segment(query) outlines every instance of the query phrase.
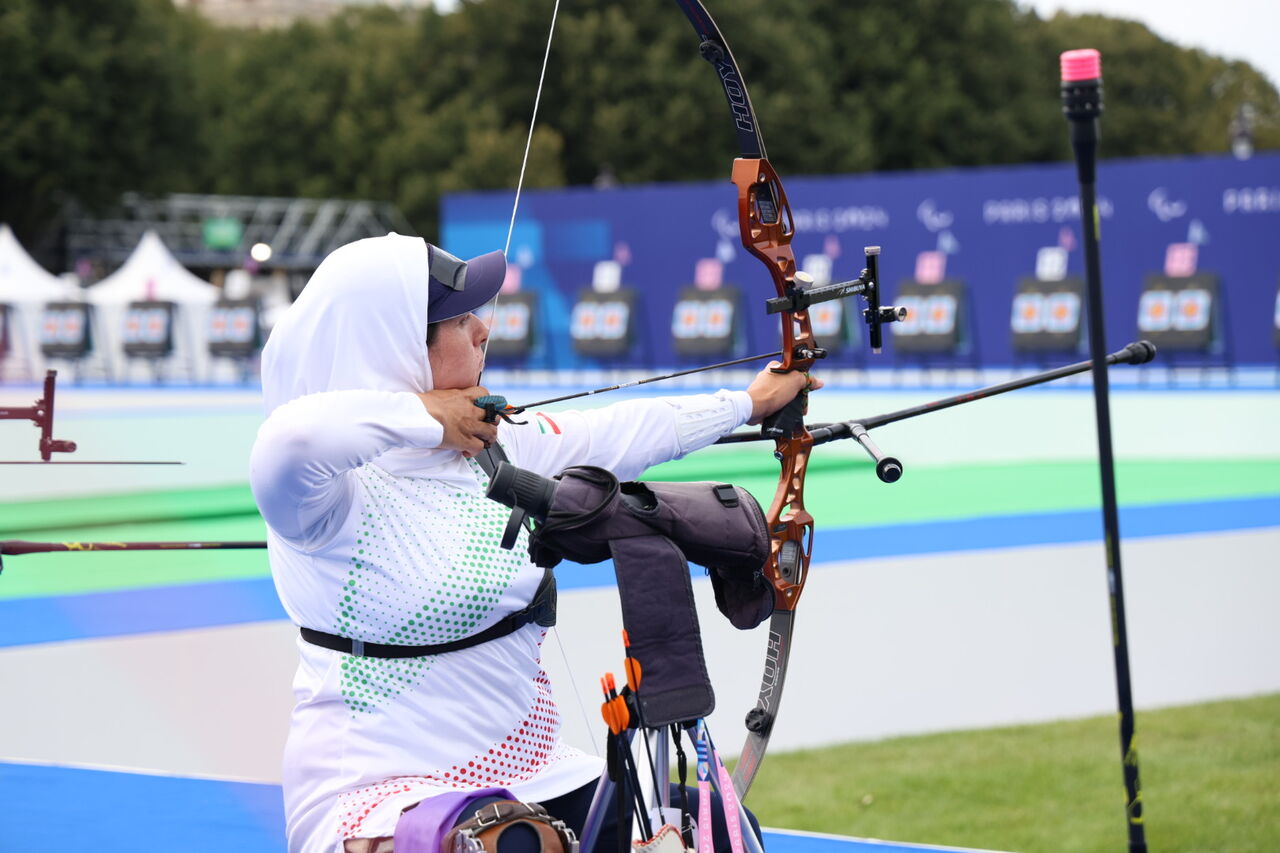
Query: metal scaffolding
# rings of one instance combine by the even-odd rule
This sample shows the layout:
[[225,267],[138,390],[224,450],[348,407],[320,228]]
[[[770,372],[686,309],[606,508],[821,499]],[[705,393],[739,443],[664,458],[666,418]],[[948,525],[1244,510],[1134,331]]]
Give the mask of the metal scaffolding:
[[[152,197],[126,193],[116,214],[101,219],[75,215],[67,221],[65,268],[74,268],[79,261],[99,262],[113,268],[127,258],[147,230],[154,230],[185,268],[232,269],[244,266],[254,244],[263,243],[271,247],[270,259],[258,265],[264,271],[277,270],[310,273],[329,252],[341,245],[367,236],[381,236],[391,231],[412,236],[417,233],[393,204],[373,201],[180,194]],[[223,241],[211,247],[208,232],[210,222],[230,223],[234,244]]]

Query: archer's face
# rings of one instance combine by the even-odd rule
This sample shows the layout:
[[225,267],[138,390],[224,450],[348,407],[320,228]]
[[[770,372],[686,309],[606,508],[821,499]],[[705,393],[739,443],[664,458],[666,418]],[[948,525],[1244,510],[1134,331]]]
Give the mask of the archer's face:
[[484,364],[484,349],[488,336],[488,327],[473,314],[469,313],[438,323],[434,338],[428,348],[428,358],[432,373],[433,389],[440,390],[469,388],[477,384]]

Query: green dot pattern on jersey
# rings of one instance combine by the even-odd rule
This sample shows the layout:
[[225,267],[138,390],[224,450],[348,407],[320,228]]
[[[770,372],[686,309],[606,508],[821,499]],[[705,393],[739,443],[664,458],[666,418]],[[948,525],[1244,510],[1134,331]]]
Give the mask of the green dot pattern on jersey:
[[[373,643],[396,645],[433,645],[460,639],[477,632],[521,571],[528,567],[526,531],[511,551],[499,547],[511,510],[484,495],[489,479],[474,460],[468,460],[481,486],[480,492],[460,491],[457,487],[434,480],[393,476],[372,465],[356,472],[362,487],[363,505],[334,618],[333,633]],[[345,656],[342,666],[341,695],[352,715],[371,712],[421,683],[434,657],[388,659]]]

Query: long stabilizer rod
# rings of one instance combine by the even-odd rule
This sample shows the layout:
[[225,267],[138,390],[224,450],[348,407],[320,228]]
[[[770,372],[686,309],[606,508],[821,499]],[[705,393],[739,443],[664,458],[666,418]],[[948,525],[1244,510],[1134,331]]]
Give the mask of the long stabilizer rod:
[[[808,428],[816,445],[839,439],[857,437],[855,427],[868,430],[917,416],[934,412],[1008,392],[1048,382],[1093,370],[1095,361],[1087,360],[1051,370],[885,414],[839,422],[810,424]],[[1126,364],[1138,365],[1151,361],[1157,352],[1155,346],[1148,341],[1138,341],[1104,357],[1105,365]],[[729,435],[715,442],[723,444],[766,440],[759,432],[744,432]]]

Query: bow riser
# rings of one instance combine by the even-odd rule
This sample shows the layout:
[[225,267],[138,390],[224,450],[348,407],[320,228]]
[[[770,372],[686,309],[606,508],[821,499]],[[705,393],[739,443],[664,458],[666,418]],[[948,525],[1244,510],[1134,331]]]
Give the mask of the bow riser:
[[[739,158],[733,162],[732,180],[738,189],[738,208],[741,239],[745,248],[768,267],[778,297],[785,297],[795,285],[796,264],[791,242],[794,232],[792,212],[780,179],[767,159]],[[807,310],[782,314],[783,355],[782,371],[808,370],[819,350],[811,329]]]
[[[803,423],[807,400],[803,392],[777,422],[775,454],[782,464],[778,486],[766,517],[772,543],[771,556],[764,572],[775,589],[775,606],[782,611],[794,610],[806,576],[813,537],[813,519],[803,505],[804,480],[812,441]],[[791,245],[794,229],[791,208],[780,179],[766,158],[739,158],[734,161],[732,179],[738,190],[738,207],[741,238],[745,248],[767,266],[778,296],[786,296],[795,286],[796,263]],[[783,312],[781,326],[783,359],[778,372],[807,371],[820,351],[815,340],[807,311]]]
[[782,465],[778,487],[766,515],[766,524],[770,532],[771,554],[764,568],[765,575],[774,588],[776,610],[794,611],[807,576],[814,535],[814,520],[804,507],[803,498],[804,480],[813,439],[807,432],[779,442],[778,454]]

